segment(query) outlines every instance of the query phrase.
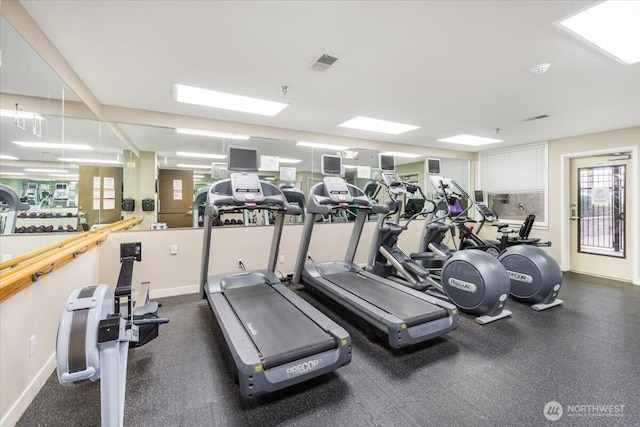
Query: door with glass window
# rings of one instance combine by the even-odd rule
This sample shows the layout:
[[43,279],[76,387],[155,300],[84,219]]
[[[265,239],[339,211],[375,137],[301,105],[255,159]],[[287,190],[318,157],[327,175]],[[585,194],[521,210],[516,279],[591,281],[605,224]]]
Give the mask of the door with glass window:
[[628,255],[630,247],[627,218],[628,194],[629,160],[611,160],[605,155],[604,157],[590,157],[571,159],[570,225],[571,229],[571,271],[613,278],[627,281],[631,280],[632,261]]

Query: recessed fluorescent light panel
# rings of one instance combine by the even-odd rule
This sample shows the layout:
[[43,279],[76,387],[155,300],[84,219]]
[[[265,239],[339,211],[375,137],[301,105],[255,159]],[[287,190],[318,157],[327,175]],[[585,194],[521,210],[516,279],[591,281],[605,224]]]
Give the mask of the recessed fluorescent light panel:
[[557,23],[558,27],[587,42],[617,60],[627,65],[634,64],[640,62],[640,1],[606,1],[593,6]]
[[0,172],[0,175],[5,175],[10,176],[8,175],[17,176],[23,176],[26,174],[19,172]]
[[177,164],[176,166],[181,168],[196,169],[211,169],[212,165],[205,165],[185,164]]
[[357,116],[346,121],[339,125],[341,127],[351,128],[356,129],[388,134],[396,135],[417,129],[420,127],[411,125],[381,120],[361,116]]
[[13,143],[22,147],[29,148],[45,148],[69,150],[94,150],[91,146],[84,144],[53,143],[49,142],[40,142],[12,141]]
[[298,159],[283,158],[279,158],[279,163],[288,164],[296,164],[302,162],[302,160]]
[[30,168],[25,168],[24,170],[28,172],[32,172],[49,173],[68,173],[68,171],[67,170],[59,169],[48,169]]
[[14,156],[8,155],[0,155],[0,160],[18,160],[18,158]]
[[73,178],[78,179],[80,175],[76,174],[57,174],[53,173],[55,174],[48,174],[48,176],[56,177]]
[[288,104],[232,94],[179,84],[174,84],[174,95],[177,102],[199,105],[229,110],[269,116],[275,116],[288,106]]
[[502,142],[502,140],[495,139],[482,137],[471,135],[463,134],[437,140],[440,142],[443,142],[466,145],[477,146]]
[[212,159],[226,159],[227,155],[217,154],[196,153],[192,152],[183,152],[179,151],[175,153],[179,157],[205,158]]
[[82,163],[103,164],[107,164],[120,165],[123,163],[117,160],[101,159],[72,158],[58,158],[59,161],[67,162],[72,163]]
[[337,145],[327,144],[311,142],[302,141],[298,141],[296,145],[322,149],[333,150],[346,150],[350,147],[348,147]]
[[205,177],[205,175],[199,174],[195,174],[194,173],[193,178],[196,178],[201,179]]
[[384,155],[397,157],[404,158],[417,158],[422,156],[420,155],[411,153],[397,152],[385,152],[380,154]]
[[201,130],[194,129],[176,128],[176,132],[180,134],[203,136],[218,138],[230,139],[239,140],[249,140],[250,136],[240,134],[236,134],[220,132]]

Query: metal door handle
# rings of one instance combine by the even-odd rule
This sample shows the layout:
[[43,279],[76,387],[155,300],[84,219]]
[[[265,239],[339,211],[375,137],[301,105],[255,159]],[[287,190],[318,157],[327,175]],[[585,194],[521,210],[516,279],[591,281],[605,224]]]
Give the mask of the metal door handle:
[[570,219],[573,220],[577,220],[581,219],[581,217],[575,216],[571,216]]

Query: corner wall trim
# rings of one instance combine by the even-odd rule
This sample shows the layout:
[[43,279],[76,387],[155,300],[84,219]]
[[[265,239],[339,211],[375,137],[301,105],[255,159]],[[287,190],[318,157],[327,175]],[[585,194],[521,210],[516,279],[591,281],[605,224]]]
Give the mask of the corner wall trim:
[[9,409],[0,422],[0,427],[7,427],[15,425],[35,398],[50,376],[56,367],[56,363],[55,352],[54,352],[14,404]]

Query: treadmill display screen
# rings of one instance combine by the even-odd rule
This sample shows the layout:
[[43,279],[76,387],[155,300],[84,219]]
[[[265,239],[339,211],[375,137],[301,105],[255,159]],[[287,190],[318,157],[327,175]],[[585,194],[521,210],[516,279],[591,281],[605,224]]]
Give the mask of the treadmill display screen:
[[476,202],[483,203],[484,201],[483,196],[483,192],[479,190],[475,190],[474,193],[474,198]]
[[228,160],[228,169],[234,171],[242,171],[253,172],[258,171],[259,162],[258,161],[259,157],[258,150],[253,148],[233,146],[229,146],[227,150]]
[[342,158],[339,156],[326,155],[322,155],[321,171],[323,175],[332,175],[337,176],[341,175],[342,163]]

